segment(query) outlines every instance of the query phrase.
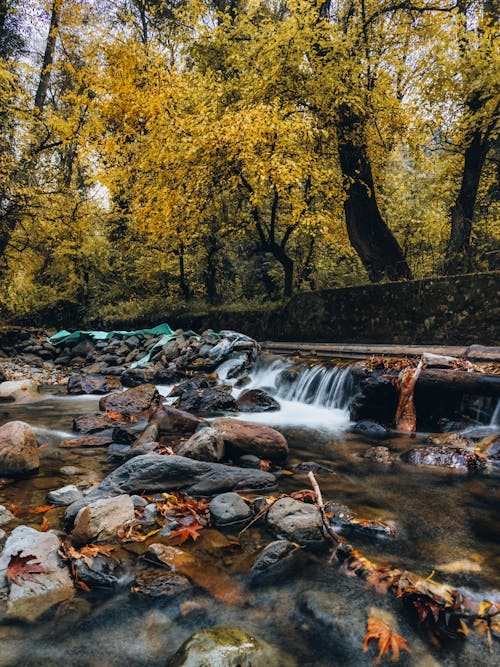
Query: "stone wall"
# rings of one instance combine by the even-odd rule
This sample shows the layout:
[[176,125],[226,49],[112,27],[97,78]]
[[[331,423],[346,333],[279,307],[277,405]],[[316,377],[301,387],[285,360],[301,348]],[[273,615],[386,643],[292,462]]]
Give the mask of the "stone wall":
[[216,330],[227,328],[242,331],[261,340],[354,343],[433,344],[464,345],[474,344],[495,345],[499,343],[498,325],[500,318],[498,299],[500,283],[500,272],[449,277],[303,293],[296,295],[284,306],[274,309],[258,311],[236,311],[214,310],[204,315],[190,316],[186,315],[165,317],[171,326],[201,330],[210,327]]

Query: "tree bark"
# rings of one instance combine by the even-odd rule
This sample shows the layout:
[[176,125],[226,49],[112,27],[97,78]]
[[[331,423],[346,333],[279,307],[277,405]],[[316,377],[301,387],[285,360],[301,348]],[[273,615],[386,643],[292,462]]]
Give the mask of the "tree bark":
[[396,239],[381,216],[376,199],[372,171],[366,148],[364,121],[351,109],[345,105],[339,110],[338,145],[340,165],[346,184],[346,197],[344,208],[348,235],[352,245],[358,254],[372,282],[378,282],[385,279],[394,280],[411,279],[412,275],[403,252]]
[[35,98],[35,106],[41,113],[45,104],[55,52],[58,30],[60,14],[62,8],[63,0],[53,0],[52,8],[49,31],[45,47],[41,72]]

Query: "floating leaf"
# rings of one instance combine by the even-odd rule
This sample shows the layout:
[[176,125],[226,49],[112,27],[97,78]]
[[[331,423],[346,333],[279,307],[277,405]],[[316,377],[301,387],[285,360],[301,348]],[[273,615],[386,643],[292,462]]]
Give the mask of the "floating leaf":
[[179,538],[179,545],[183,544],[190,536],[194,540],[198,539],[199,535],[199,531],[204,527],[197,523],[191,523],[191,524],[183,526],[177,530],[172,532],[170,535],[171,538]]
[[400,651],[404,650],[410,653],[412,652],[404,638],[392,630],[386,622],[380,619],[370,616],[367,622],[367,632],[365,635],[363,643],[363,651],[367,652],[369,643],[373,639],[378,640],[378,646],[379,652],[374,662],[378,665],[381,661],[382,657],[392,651],[391,662],[397,662],[400,657]]

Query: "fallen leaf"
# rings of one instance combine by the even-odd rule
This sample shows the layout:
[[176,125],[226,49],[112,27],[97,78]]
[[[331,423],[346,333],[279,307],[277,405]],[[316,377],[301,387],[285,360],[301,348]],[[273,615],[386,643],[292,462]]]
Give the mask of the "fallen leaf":
[[12,555],[8,564],[6,574],[7,578],[13,583],[20,586],[21,584],[19,580],[30,581],[37,583],[39,583],[37,579],[31,575],[36,574],[49,574],[51,571],[44,570],[36,560],[34,555],[21,556],[22,550],[19,550],[17,554]]
[[181,545],[190,537],[194,540],[198,539],[199,535],[199,531],[204,527],[197,523],[191,523],[191,524],[183,526],[177,530],[172,532],[170,535],[171,538],[179,538],[179,545]]
[[51,505],[38,506],[31,508],[26,508],[24,511],[28,513],[34,514],[38,514],[47,512],[49,510],[54,508],[56,506],[53,504]]
[[50,522],[46,519],[48,518],[44,517],[40,527],[40,531],[43,532],[47,532],[50,528]]
[[378,640],[378,646],[379,652],[375,660],[375,664],[379,664],[383,656],[392,650],[392,654],[391,661],[396,663],[399,659],[401,649],[412,653],[405,639],[400,635],[393,631],[387,623],[380,619],[369,616],[367,623],[367,632],[364,637],[363,644],[363,651],[367,652],[369,643],[373,639]]

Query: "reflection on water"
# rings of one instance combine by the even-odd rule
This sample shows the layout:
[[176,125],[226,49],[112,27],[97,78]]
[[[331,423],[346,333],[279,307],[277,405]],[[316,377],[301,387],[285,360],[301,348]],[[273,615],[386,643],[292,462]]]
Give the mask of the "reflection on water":
[[[188,547],[198,555],[234,574],[247,589],[241,606],[227,607],[196,587],[172,600],[141,599],[130,594],[128,586],[115,592],[95,591],[78,594],[76,600],[34,626],[0,625],[0,666],[94,666],[165,666],[177,647],[197,629],[223,623],[240,627],[294,654],[300,666],[371,665],[374,655],[360,651],[369,606],[384,607],[396,614],[401,631],[415,652],[403,659],[401,665],[492,666],[498,663],[489,653],[485,639],[475,636],[465,642],[441,649],[428,645],[396,602],[367,588],[359,579],[346,577],[335,565],[327,565],[328,554],[303,554],[296,567],[265,582],[250,578],[248,570],[258,551],[272,538],[259,523],[243,535],[239,550],[225,551],[206,539]],[[394,455],[422,443],[424,438],[401,436],[375,441],[345,432],[349,422],[345,408],[302,403],[281,397],[282,412],[244,416],[283,429],[292,449],[287,466],[306,461],[316,461],[335,471],[333,475],[317,474],[324,499],[348,505],[362,516],[395,522],[398,534],[394,540],[351,537],[353,544],[370,559],[415,572],[427,578],[435,569],[435,579],[493,598],[498,585],[500,554],[497,539],[499,494],[497,480],[493,475],[468,476],[460,473],[404,464],[378,464],[364,457],[374,445],[387,447]],[[57,447],[58,440],[70,432],[73,417],[98,410],[98,397],[64,397],[51,393],[40,403],[0,408],[0,424],[18,418],[35,426],[40,441],[47,445],[41,451],[41,470],[36,477],[0,487],[0,503],[27,507],[43,504],[48,491],[71,482],[86,486],[98,482],[111,468],[105,463],[106,449],[64,450]],[[306,473],[280,477],[280,491],[287,492],[310,487]],[[481,572],[452,574],[439,571],[439,567],[457,561],[479,563]],[[55,528],[63,510],[54,508],[46,516]],[[39,526],[40,516],[30,518],[32,526]],[[69,475],[62,472],[70,465],[75,469]],[[133,567],[147,567],[141,562]]]

